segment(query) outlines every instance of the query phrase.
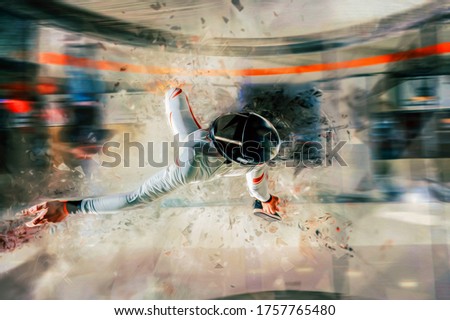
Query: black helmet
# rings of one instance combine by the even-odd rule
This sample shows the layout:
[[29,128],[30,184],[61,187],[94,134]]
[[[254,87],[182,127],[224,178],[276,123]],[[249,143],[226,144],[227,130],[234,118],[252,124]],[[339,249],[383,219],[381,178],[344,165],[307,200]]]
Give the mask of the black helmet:
[[215,146],[218,150],[226,159],[246,165],[255,165],[264,163],[274,158],[278,154],[280,143],[280,139],[276,130],[270,122],[264,118],[254,113],[233,113],[220,116],[214,121],[210,130],[210,136]]

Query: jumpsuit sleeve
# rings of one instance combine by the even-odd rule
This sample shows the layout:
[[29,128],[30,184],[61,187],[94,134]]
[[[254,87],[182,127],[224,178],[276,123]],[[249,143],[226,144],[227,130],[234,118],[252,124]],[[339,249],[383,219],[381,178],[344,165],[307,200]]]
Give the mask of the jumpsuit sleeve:
[[264,164],[264,165],[257,166],[250,171],[246,175],[247,185],[250,195],[255,198],[261,201],[265,202],[270,199],[270,194],[268,190],[268,166]]
[[193,165],[191,161],[180,164],[172,164],[165,169],[157,173],[144,182],[138,189],[128,193],[103,196],[95,198],[89,198],[81,200],[81,213],[113,213],[123,209],[138,208],[146,205],[151,202],[156,200],[185,185],[198,180],[198,166]]

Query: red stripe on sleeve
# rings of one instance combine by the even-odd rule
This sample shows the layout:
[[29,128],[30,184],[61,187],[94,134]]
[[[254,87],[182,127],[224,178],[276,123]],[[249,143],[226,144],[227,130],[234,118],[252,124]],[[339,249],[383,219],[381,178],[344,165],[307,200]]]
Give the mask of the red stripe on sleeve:
[[187,95],[186,97],[186,101],[188,105],[189,109],[190,112],[193,120],[199,129],[201,129],[201,126],[194,115],[190,104]]
[[256,178],[253,179],[253,184],[259,184],[263,179],[265,175],[264,172],[260,177]]
[[172,99],[176,97],[177,96],[182,93],[182,90],[179,88],[178,88],[172,93],[171,97]]

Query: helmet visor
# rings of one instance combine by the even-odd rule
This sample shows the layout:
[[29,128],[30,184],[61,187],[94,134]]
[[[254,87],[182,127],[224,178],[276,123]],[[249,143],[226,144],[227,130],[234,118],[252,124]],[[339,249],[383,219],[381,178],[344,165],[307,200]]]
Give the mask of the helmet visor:
[[279,150],[280,139],[276,130],[272,125],[272,124],[262,117],[251,113],[245,124],[242,137],[244,153],[247,158],[253,158],[253,163],[261,163],[266,162],[274,158],[278,154]]
[[254,165],[266,162],[274,158],[278,152],[280,140],[277,131],[267,120],[260,116],[255,114],[242,114],[236,113],[224,115],[216,119],[211,129],[211,136],[219,150],[228,160],[236,161],[242,164],[250,164]]

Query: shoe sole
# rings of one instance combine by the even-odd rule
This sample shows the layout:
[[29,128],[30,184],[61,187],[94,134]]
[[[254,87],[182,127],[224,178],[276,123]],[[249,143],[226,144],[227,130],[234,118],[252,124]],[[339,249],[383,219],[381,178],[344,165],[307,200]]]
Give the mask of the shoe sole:
[[263,211],[255,211],[254,214],[259,217],[267,221],[271,222],[275,221],[279,221],[282,219],[280,215],[278,213],[272,214],[267,213]]

